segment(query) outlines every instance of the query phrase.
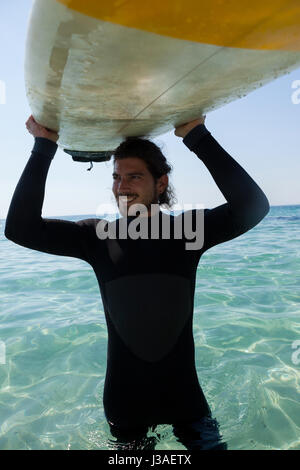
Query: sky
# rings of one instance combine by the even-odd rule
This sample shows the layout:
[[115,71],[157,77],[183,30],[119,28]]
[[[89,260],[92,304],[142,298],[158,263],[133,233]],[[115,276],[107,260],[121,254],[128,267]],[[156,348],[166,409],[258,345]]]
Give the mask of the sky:
[[[300,204],[300,187],[299,183],[300,165],[299,127],[300,121],[300,68],[252,92],[248,95],[207,114],[205,125],[222,146],[249,174],[265,192],[271,206],[279,205]],[[26,130],[25,123],[31,112],[25,93],[24,72],[25,44],[29,15],[33,0],[0,0],[0,124],[1,146],[0,173],[0,219],[5,219],[15,187],[30,156],[34,141],[32,136]],[[85,215],[98,215],[98,209],[101,204],[109,204],[113,202],[111,190],[112,178],[112,163],[95,163],[92,171],[86,171],[90,164],[74,162],[71,157],[59,149],[52,161],[47,180],[42,216]],[[183,143],[181,138],[174,136],[174,130],[152,139],[161,149],[173,167],[171,182],[175,188],[179,204],[202,204],[209,209],[226,201],[203,163]],[[297,85],[296,89],[291,87]]]

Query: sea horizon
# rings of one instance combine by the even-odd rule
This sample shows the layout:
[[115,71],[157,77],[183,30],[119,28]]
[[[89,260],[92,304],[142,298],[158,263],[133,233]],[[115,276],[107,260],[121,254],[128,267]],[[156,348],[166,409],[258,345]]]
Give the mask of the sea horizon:
[[[58,214],[52,215],[44,215],[43,213],[42,217],[50,218],[53,217],[57,218],[58,217],[70,217],[75,216],[73,217],[86,216],[90,216],[97,217],[101,215],[105,215],[108,213],[99,214],[95,215],[95,213],[82,213],[78,214],[68,214],[56,215]],[[270,210],[271,208],[282,207],[296,207],[300,206],[300,202],[299,204],[290,204],[274,205],[270,205]],[[171,209],[165,209],[163,208],[164,211],[169,212],[176,212],[176,210],[174,211]],[[109,215],[116,215],[120,213],[117,211],[115,212],[110,212]],[[4,221],[7,217],[3,218],[0,218],[0,221]],[[210,209],[217,206],[212,206],[214,207],[208,208]],[[177,211],[180,212],[182,211]]]

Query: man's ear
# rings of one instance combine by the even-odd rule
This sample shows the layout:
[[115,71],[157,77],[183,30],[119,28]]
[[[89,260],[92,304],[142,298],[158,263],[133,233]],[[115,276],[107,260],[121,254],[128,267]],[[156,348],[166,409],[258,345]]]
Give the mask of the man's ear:
[[168,175],[166,174],[160,177],[157,182],[157,188],[160,194],[164,192],[167,187],[169,182]]

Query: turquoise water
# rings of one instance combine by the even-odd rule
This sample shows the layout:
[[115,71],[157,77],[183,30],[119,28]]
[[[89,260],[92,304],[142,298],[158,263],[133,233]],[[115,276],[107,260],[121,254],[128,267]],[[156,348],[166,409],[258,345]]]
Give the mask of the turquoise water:
[[[291,345],[300,339],[300,206],[275,206],[258,226],[236,239],[212,248],[203,255],[198,268],[195,298],[194,331],[197,369],[200,382],[229,449],[300,449],[300,412],[299,399],[300,355]],[[71,258],[50,255],[23,248],[5,239],[3,232],[5,221],[1,221],[0,237],[1,255],[0,278],[0,352],[2,346],[2,364],[0,355],[0,449],[113,449],[113,441],[103,413],[102,400],[106,363],[107,332],[100,294],[94,273],[87,263]],[[161,438],[155,449],[186,449],[174,438],[171,425],[159,425],[157,429]],[[78,220],[89,216],[69,216],[60,218]]]

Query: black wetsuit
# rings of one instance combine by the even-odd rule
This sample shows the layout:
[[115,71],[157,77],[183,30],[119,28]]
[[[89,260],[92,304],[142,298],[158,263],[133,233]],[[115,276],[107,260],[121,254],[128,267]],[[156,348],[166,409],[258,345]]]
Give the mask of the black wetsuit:
[[[269,204],[266,196],[244,169],[222,148],[203,124],[192,129],[183,140],[184,144],[203,161],[227,202],[217,207],[204,210],[204,244],[200,250],[187,250],[183,239],[144,239],[100,240],[96,233],[96,226],[100,219],[86,219],[76,222],[42,218],[41,214],[46,180],[49,167],[57,148],[56,144],[48,139],[36,138],[32,154],[22,174],[12,199],[6,222],[5,234],[7,238],[25,247],[52,254],[80,258],[91,265],[97,277],[103,301],[108,331],[107,367],[103,402],[107,420],[122,428],[133,428],[161,423],[178,423],[195,421],[211,413],[199,383],[195,366],[194,343],[192,329],[195,282],[197,265],[202,254],[211,247],[239,236],[259,223],[269,211]],[[171,226],[175,218],[170,215]]]

